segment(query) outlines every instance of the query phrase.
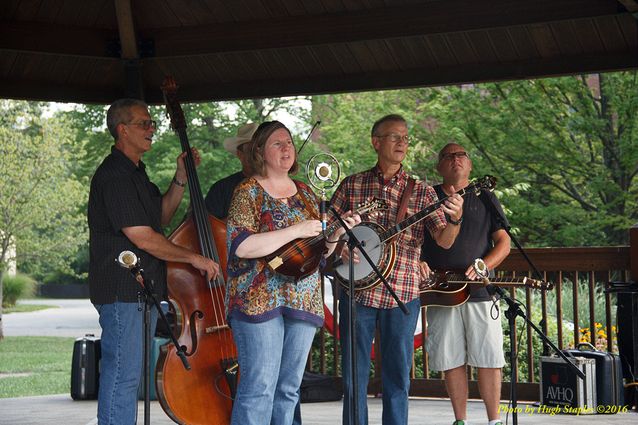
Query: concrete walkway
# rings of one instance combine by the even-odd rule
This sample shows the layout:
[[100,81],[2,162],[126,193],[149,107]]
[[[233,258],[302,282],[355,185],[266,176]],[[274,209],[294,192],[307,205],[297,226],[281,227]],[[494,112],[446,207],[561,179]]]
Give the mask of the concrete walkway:
[[72,337],[81,337],[88,333],[100,336],[101,332],[99,325],[97,312],[88,299],[28,299],[19,301],[19,303],[26,304],[52,305],[58,307],[31,312],[3,314],[3,327],[5,336],[49,336]]
[[[93,401],[74,401],[67,395],[56,395],[54,396],[28,397],[8,399],[0,399],[0,425],[51,425],[55,424],[74,425],[94,425],[97,402]],[[527,404],[519,404],[518,422],[522,425],[556,424],[561,425],[583,424],[600,425],[625,425],[638,423],[638,414],[634,412],[611,415],[552,415],[540,412],[537,407]],[[410,425],[450,425],[454,419],[448,400],[430,399],[411,399],[409,411]],[[302,416],[304,425],[336,425],[341,423],[342,402],[328,402],[324,403],[302,403]],[[468,408],[469,420],[474,424],[487,424],[482,402],[470,401]],[[152,402],[150,417],[152,425],[168,425],[173,423],[164,413],[157,402]],[[369,398],[369,425],[381,425],[381,399]],[[139,424],[143,424],[143,404],[139,403]],[[501,416],[505,424],[505,413]],[[508,422],[512,424],[511,414]]]

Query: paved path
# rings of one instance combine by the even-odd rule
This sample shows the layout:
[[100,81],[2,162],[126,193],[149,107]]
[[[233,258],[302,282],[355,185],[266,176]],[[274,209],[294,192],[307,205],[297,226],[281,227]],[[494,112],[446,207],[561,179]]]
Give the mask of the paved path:
[[90,332],[96,336],[101,335],[97,312],[88,299],[29,299],[18,301],[24,304],[36,304],[53,305],[59,307],[31,312],[3,314],[3,327],[5,336],[46,336],[81,337]]
[[[30,397],[7,399],[0,399],[0,425],[49,425],[53,424],[76,425],[95,425],[96,401],[74,401],[67,395],[56,395],[52,396]],[[605,425],[621,425],[638,423],[638,414],[634,412],[612,415],[552,415],[538,413],[538,408],[528,404],[519,404],[518,422],[522,425],[543,425],[547,424],[566,425],[578,424]],[[448,400],[436,399],[419,399],[410,400],[409,411],[410,425],[450,425],[454,420]],[[304,425],[337,425],[341,423],[342,402],[328,402],[324,403],[302,403],[302,417]],[[471,401],[468,406],[469,419],[474,424],[487,424],[482,402]],[[169,425],[174,423],[165,415],[158,402],[152,402],[150,416],[152,425]],[[381,399],[370,398],[368,402],[369,408],[369,425],[381,425]],[[143,405],[140,401],[138,425],[143,423]],[[513,423],[510,415],[509,424]],[[502,418],[505,424],[505,414]]]

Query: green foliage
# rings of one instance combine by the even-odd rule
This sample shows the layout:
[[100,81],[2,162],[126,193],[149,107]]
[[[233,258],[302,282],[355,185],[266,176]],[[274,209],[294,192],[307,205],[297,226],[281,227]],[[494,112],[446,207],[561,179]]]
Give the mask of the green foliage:
[[5,265],[11,260],[8,247],[15,242],[17,262],[20,268],[37,278],[52,269],[68,270],[68,260],[75,255],[78,246],[86,240],[86,223],[81,206],[85,203],[86,193],[73,172],[72,166],[81,150],[73,144],[72,134],[64,120],[44,118],[39,104],[15,101],[0,101],[0,141],[0,185],[3,189],[0,193],[0,262]]
[[[528,245],[561,246],[604,245],[627,243],[627,229],[638,219],[635,176],[638,151],[635,141],[637,103],[635,99],[636,71],[619,73],[476,85],[437,89],[438,100],[446,99],[447,107],[428,111],[441,125],[440,135],[446,140],[455,134],[453,139],[468,146],[471,151],[475,170],[496,175],[506,187],[521,182],[528,183],[532,189],[505,200],[514,212],[512,223],[521,228],[522,242]],[[443,142],[437,133],[434,138]]]
[[401,113],[408,121],[413,141],[404,164],[409,171],[432,183],[441,181],[435,169],[436,153],[448,142],[455,141],[465,146],[472,158],[475,177],[490,174],[499,178],[498,189],[503,192],[501,200],[510,212],[510,224],[519,230],[520,241],[527,246],[595,246],[627,243],[628,228],[638,221],[638,186],[635,178],[638,173],[638,147],[636,143],[638,112],[637,70],[617,73],[511,82],[322,96],[313,96],[313,116],[323,121],[318,143],[341,160],[345,176],[374,166],[375,156],[370,143],[370,128],[375,120],[388,113]]
[[5,308],[3,306],[3,314],[31,312],[48,309],[53,308],[58,308],[60,307],[55,305],[33,304],[25,304],[21,303],[15,305],[11,307]]
[[74,338],[46,337],[5,337],[0,343],[0,373],[7,374],[20,374],[15,376],[0,378],[0,398],[31,396],[53,394],[69,393],[70,389],[71,362]]
[[14,276],[10,276],[5,274],[2,280],[2,295],[3,293],[2,304],[3,308],[14,306],[18,299],[33,296],[35,291],[35,280],[24,274],[17,274]]

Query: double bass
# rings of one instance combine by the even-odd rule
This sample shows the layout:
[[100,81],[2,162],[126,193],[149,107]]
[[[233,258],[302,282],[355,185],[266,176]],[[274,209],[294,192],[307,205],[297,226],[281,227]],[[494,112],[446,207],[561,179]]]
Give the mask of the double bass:
[[167,278],[169,302],[176,315],[179,332],[177,339],[185,354],[192,370],[186,370],[173,345],[162,346],[156,369],[156,387],[159,401],[166,414],[176,423],[194,425],[198,424],[215,425],[229,424],[238,377],[238,370],[236,350],[231,331],[226,321],[224,304],[225,292],[225,274],[227,259],[225,223],[208,214],[205,205],[186,132],[185,118],[176,96],[177,87],[173,78],[167,77],[162,86],[173,129],[178,133],[182,149],[186,154],[185,160],[192,211],[187,219],[168,237],[175,244],[200,253],[218,263],[222,271],[217,278],[210,282],[189,264],[168,262]]

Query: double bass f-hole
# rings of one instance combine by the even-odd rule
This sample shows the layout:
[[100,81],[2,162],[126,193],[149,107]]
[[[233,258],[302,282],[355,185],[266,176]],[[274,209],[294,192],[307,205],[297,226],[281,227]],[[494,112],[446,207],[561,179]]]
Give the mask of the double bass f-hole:
[[179,424],[225,425],[229,423],[239,375],[238,371],[236,350],[231,331],[226,321],[224,304],[225,294],[225,275],[227,256],[225,223],[208,214],[195,168],[195,163],[187,137],[185,117],[176,96],[177,86],[172,78],[166,78],[162,88],[173,127],[180,140],[182,151],[186,153],[185,160],[191,204],[191,213],[169,237],[170,241],[216,261],[223,272],[210,282],[189,264],[167,262],[167,281],[170,304],[175,311],[180,326],[178,339],[180,346],[185,347],[191,370],[185,371],[172,346],[161,346],[156,372],[158,398],[163,409],[170,418]]

